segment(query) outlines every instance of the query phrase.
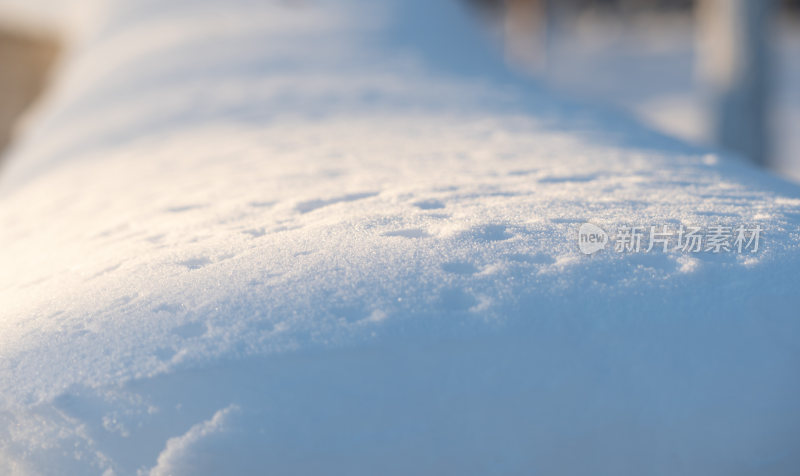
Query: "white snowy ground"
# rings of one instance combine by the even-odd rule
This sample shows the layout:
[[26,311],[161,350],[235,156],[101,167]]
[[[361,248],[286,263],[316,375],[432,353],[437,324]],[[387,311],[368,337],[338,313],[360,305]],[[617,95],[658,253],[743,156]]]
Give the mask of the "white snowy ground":
[[[800,463],[800,342],[799,338],[800,189],[748,166],[649,132],[623,116],[568,101],[508,75],[456,5],[424,1],[311,0],[302,2],[117,0],[95,10],[33,126],[8,159],[0,190],[0,474],[522,474],[665,475],[792,474]],[[577,226],[587,220],[611,230],[621,225],[760,225],[765,230],[758,253],[578,253]]]

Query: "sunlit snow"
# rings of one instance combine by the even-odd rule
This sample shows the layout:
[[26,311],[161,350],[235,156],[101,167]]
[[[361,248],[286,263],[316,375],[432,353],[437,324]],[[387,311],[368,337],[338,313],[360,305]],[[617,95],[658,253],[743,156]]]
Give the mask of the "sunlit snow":
[[[800,189],[733,159],[658,135],[619,115],[552,95],[536,83],[509,74],[458,4],[415,1],[300,1],[110,1],[70,53],[31,130],[9,156],[0,184],[0,474],[626,474],[785,474],[800,463],[795,447],[800,431],[798,364],[800,237]],[[758,253],[599,253],[589,257],[578,252],[576,229],[587,221],[609,229],[622,225],[760,225],[765,231]],[[433,32],[442,33],[459,50],[450,57]]]

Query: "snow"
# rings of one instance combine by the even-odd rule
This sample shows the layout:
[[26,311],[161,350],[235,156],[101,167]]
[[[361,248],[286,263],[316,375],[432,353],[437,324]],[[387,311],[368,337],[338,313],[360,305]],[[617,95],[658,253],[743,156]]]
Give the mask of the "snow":
[[[218,2],[193,0],[171,2],[117,0],[76,41],[49,96],[0,176],[0,474],[671,474],[790,473],[797,465],[796,442],[800,435],[797,271],[800,267],[800,188],[730,158],[659,135],[619,114],[566,99],[508,73],[458,4],[411,1]],[[759,253],[579,253],[576,229],[587,220],[607,230],[623,225],[761,225],[765,235]]]
[[[225,431],[225,424],[230,414],[238,409],[234,404],[215,413],[210,420],[194,425],[187,433],[179,437],[171,438],[167,441],[165,449],[158,457],[157,465],[150,470],[150,475],[155,476],[178,474],[195,474],[210,470],[209,463],[213,465],[213,459],[209,462],[205,455],[209,448],[197,448],[198,445],[208,441],[212,437]],[[230,467],[224,466],[218,466],[215,471],[224,471]]]

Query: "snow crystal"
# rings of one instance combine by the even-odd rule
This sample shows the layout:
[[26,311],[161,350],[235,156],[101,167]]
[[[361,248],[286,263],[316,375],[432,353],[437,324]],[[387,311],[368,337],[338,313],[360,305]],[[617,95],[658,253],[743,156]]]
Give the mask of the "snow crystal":
[[[461,4],[416,1],[378,2],[124,1],[112,2],[72,52],[29,133],[8,159],[0,193],[0,471],[40,474],[135,474],[153,468],[151,474],[488,474],[729,474],[744,467],[759,472],[797,467],[799,322],[800,189],[748,166],[647,131],[625,116],[569,101],[508,73],[471,27]],[[610,247],[589,257],[579,252],[576,231],[585,221],[607,230],[622,226],[728,226],[762,224],[765,240],[757,255],[667,252],[617,253]],[[461,46],[450,58],[445,47]]]

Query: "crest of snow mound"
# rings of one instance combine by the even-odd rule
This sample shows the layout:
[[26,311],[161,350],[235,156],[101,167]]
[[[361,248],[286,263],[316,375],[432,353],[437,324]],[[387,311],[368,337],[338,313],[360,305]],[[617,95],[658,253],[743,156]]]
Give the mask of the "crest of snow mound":
[[[423,49],[428,36],[404,37],[419,25],[463,38],[465,23],[453,16],[425,15],[417,3],[392,2],[364,11],[351,2],[116,2],[91,43],[68,64],[39,122],[12,157],[0,200],[0,456],[30,473],[162,472],[224,473],[226,455],[236,454],[243,473],[348,474],[624,473],[627,468],[665,468],[665,473],[729,474],[734,467],[797,467],[797,456],[784,436],[798,430],[797,333],[800,191],[754,169],[709,157],[651,133],[617,116],[558,99],[531,83],[520,90],[500,69],[480,77]],[[758,252],[685,250],[636,241],[636,230],[735,230],[740,226],[763,231]],[[476,62],[494,64],[475,48]]]
[[[213,451],[208,448],[210,440],[221,435],[224,431],[230,414],[239,410],[237,406],[231,405],[215,413],[211,419],[194,425],[183,435],[169,439],[163,451],[159,454],[156,466],[149,471],[149,476],[167,476],[177,474],[194,474],[207,473],[210,469],[208,460],[209,452]],[[230,470],[230,466],[216,468],[220,471]],[[223,456],[218,454],[217,458]]]

